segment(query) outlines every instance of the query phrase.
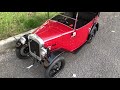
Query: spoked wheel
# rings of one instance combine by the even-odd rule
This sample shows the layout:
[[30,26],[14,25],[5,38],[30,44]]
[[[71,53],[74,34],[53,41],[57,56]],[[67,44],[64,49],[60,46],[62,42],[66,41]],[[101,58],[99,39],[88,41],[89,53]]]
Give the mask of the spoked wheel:
[[96,34],[96,33],[98,30],[99,29],[95,26],[91,31],[88,37],[87,43],[91,43]]
[[16,48],[16,56],[21,59],[28,59],[29,57],[28,56],[29,52],[29,48],[28,45],[23,45],[18,48]]
[[57,73],[61,73],[59,72],[64,68],[65,64],[65,61],[63,57],[59,57],[61,58],[57,58],[56,60],[52,61],[54,62],[46,69],[45,74],[45,78],[53,78],[57,76],[59,74]]

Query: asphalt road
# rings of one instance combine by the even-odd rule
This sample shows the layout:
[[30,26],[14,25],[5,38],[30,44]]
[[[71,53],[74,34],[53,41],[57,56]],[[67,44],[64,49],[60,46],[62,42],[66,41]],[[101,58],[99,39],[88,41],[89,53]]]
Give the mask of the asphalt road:
[[[66,65],[64,69],[57,77],[58,78],[75,78],[73,77],[80,78],[119,78],[120,76],[120,12],[102,12],[99,19],[100,26],[99,31],[96,35],[92,42],[92,43],[84,45],[81,49],[77,54],[67,53],[64,54],[66,61]],[[44,73],[45,69],[41,65],[37,64],[37,65],[29,69],[27,68],[32,62],[30,59],[26,60],[21,60],[16,57],[14,48],[11,50],[7,50],[3,53],[0,53],[0,78],[44,78]]]

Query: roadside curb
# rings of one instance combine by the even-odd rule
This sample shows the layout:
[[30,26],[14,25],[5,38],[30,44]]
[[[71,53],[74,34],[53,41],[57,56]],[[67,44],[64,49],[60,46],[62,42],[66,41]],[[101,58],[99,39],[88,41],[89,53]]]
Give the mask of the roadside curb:
[[33,32],[33,31],[37,28],[33,29],[29,31],[15,36],[8,38],[4,40],[1,40],[0,43],[0,52],[4,52],[6,49],[15,48],[16,41],[19,39],[20,39],[20,37],[26,34]]

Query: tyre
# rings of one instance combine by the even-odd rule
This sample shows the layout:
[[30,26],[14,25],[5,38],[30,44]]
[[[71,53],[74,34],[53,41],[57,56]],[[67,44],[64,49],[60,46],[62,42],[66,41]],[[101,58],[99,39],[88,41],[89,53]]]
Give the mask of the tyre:
[[20,59],[28,59],[29,58],[28,54],[29,56],[29,49],[28,45],[23,45],[18,48],[17,46],[16,51],[16,56]]
[[45,78],[53,78],[57,76],[59,72],[60,73],[62,71],[65,65],[65,61],[63,57],[60,57],[56,59],[49,65],[50,66],[46,69],[45,74]]
[[96,34],[97,30],[98,32],[98,27],[94,26],[90,33],[88,37],[87,43],[91,43]]

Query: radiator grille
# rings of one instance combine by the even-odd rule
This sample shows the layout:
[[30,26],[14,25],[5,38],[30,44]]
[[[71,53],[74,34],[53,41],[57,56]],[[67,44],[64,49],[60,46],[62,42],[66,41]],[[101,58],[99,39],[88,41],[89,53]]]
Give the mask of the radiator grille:
[[36,41],[32,40],[30,40],[30,48],[31,52],[40,57],[40,52],[39,49],[40,51],[40,46],[39,45]]

